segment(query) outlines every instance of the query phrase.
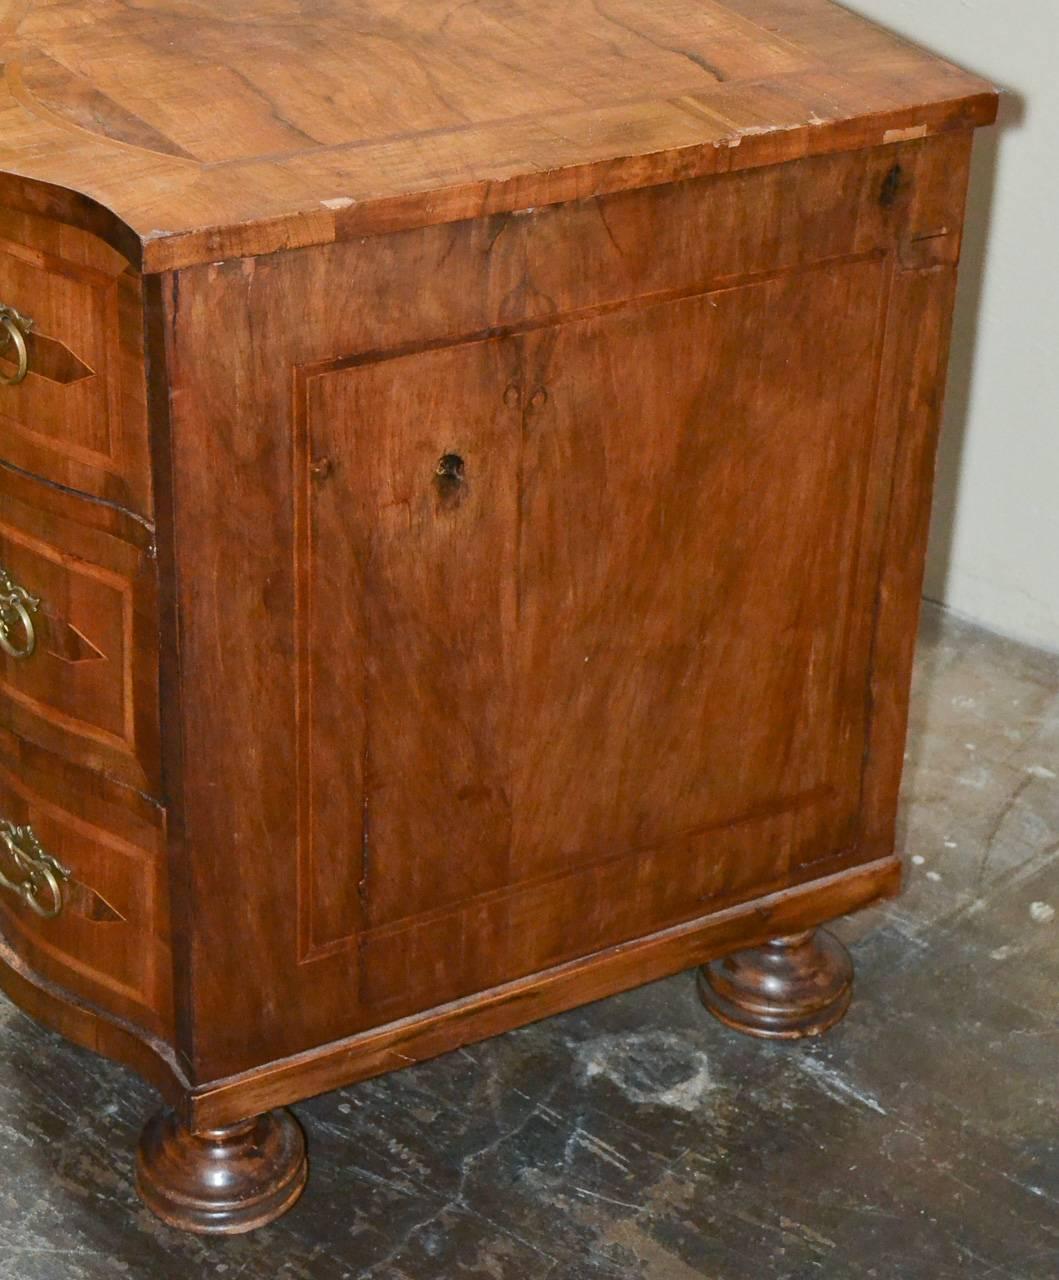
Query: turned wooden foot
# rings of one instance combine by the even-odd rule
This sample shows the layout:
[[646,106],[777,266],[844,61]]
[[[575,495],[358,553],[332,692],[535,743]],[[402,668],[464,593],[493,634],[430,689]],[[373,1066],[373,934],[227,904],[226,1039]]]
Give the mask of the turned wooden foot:
[[171,1226],[202,1234],[240,1234],[268,1224],[292,1206],[304,1188],[307,1172],[304,1135],[290,1111],[272,1111],[235,1125],[194,1134],[184,1127],[171,1111],[161,1111],[147,1122],[140,1140],[137,1162],[137,1188],[146,1206]]
[[821,1034],[840,1020],[850,1004],[853,979],[852,962],[846,949],[832,934],[822,930],[810,930],[771,941],[761,947],[738,952],[702,967],[698,976],[699,993],[707,1009],[725,1024],[737,1030],[763,1038],[798,1038]]

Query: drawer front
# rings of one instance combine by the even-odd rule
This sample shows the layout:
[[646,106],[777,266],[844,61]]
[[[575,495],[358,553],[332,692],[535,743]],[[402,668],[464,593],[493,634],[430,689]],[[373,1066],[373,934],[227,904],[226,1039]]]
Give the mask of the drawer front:
[[150,511],[140,288],[138,279],[121,256],[92,236],[45,220],[0,209],[0,316],[0,457],[29,471],[144,514]]
[[148,529],[112,508],[58,491],[0,466],[0,725],[71,760],[147,792],[157,791],[156,569]]
[[171,1021],[167,894],[164,876],[162,814],[138,795],[5,734],[0,734],[0,927],[10,943],[38,973],[104,1009],[161,1032]]

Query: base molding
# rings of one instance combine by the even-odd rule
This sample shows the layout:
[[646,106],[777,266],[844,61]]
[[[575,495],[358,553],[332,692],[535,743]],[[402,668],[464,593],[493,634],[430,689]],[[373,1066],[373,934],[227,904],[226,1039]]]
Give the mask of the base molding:
[[194,1133],[223,1128],[301,1100],[389,1072],[552,1015],[764,943],[775,937],[810,929],[894,895],[900,891],[902,868],[899,857],[890,855],[781,890],[428,1011],[225,1078],[198,1085],[191,1085],[171,1048],[143,1030],[78,999],[33,971],[0,935],[0,987],[21,1010],[79,1044],[130,1067],[158,1089],[184,1126]]
[[402,1068],[505,1031],[708,962],[735,951],[759,946],[776,937],[810,929],[900,892],[901,860],[891,855],[755,899],[642,938],[369,1031],[196,1088],[187,1099],[188,1123],[196,1131],[232,1124],[244,1118]]

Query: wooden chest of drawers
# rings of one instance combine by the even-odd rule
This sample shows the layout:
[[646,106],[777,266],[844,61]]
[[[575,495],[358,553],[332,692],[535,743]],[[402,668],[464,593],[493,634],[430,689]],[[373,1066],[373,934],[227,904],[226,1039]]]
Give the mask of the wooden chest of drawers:
[[245,1231],[282,1213],[305,1183],[304,1139],[282,1105],[696,964],[705,1004],[728,1024],[764,1036],[814,1035],[841,1017],[851,996],[849,958],[819,924],[897,890],[894,816],[971,133],[996,113],[991,87],[820,0],[627,0],[459,6],[436,0],[232,0],[223,7],[32,0],[0,11],[5,47],[0,140],[0,983],[26,1010],[156,1082],[171,1107],[146,1127],[138,1164],[142,1194],[166,1220],[200,1231]]

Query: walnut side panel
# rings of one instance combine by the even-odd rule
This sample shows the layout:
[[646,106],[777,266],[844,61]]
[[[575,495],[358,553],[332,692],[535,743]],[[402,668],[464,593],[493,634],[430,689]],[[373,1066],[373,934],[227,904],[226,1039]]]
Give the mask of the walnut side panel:
[[[298,537],[300,668],[298,719],[300,918],[314,961],[345,943],[358,970],[359,1021],[404,1013],[538,970],[790,881],[802,867],[842,859],[857,842],[871,602],[878,549],[849,534],[887,499],[887,475],[868,469],[890,267],[872,254],[655,305],[632,305],[516,335],[317,371],[309,379],[297,495],[308,494]],[[845,317],[823,375],[814,358],[818,333],[836,313]],[[775,313],[803,317],[795,337],[767,320]],[[458,476],[438,476],[439,458],[458,459]]]
[[[962,218],[962,192],[941,177],[965,158],[967,139],[961,135],[616,196],[547,210],[181,272],[165,282],[166,358],[172,386],[172,522],[183,771],[174,800],[186,850],[181,864],[189,937],[188,1044],[196,1079],[227,1075],[335,1038],[349,1026],[349,992],[357,987],[355,946],[301,964],[317,947],[339,942],[362,906],[352,885],[318,934],[298,913],[313,863],[298,859],[298,712],[299,596],[308,561],[293,554],[319,481],[304,478],[316,457],[295,426],[306,407],[306,378],[317,368],[452,344],[462,338],[496,339],[547,331],[559,317],[586,323],[631,301],[662,304],[732,286],[759,274],[781,277],[823,261],[902,254],[922,235],[953,245]],[[872,496],[857,511],[855,578],[876,581],[887,503]],[[782,851],[748,847],[749,866],[776,858],[788,884],[813,879],[812,863],[797,871],[787,842]],[[894,425],[888,411],[866,470],[888,485]],[[250,952],[259,970],[234,1017],[226,979]],[[836,869],[886,852],[854,840]],[[858,636],[871,625],[870,604],[850,613]],[[884,398],[897,373],[897,349],[887,348]],[[902,333],[902,294],[890,310]],[[240,930],[231,929],[232,900],[239,902]],[[764,888],[748,871],[748,894]],[[870,712],[866,689],[859,690],[859,707]],[[894,639],[877,635],[876,652]]]

